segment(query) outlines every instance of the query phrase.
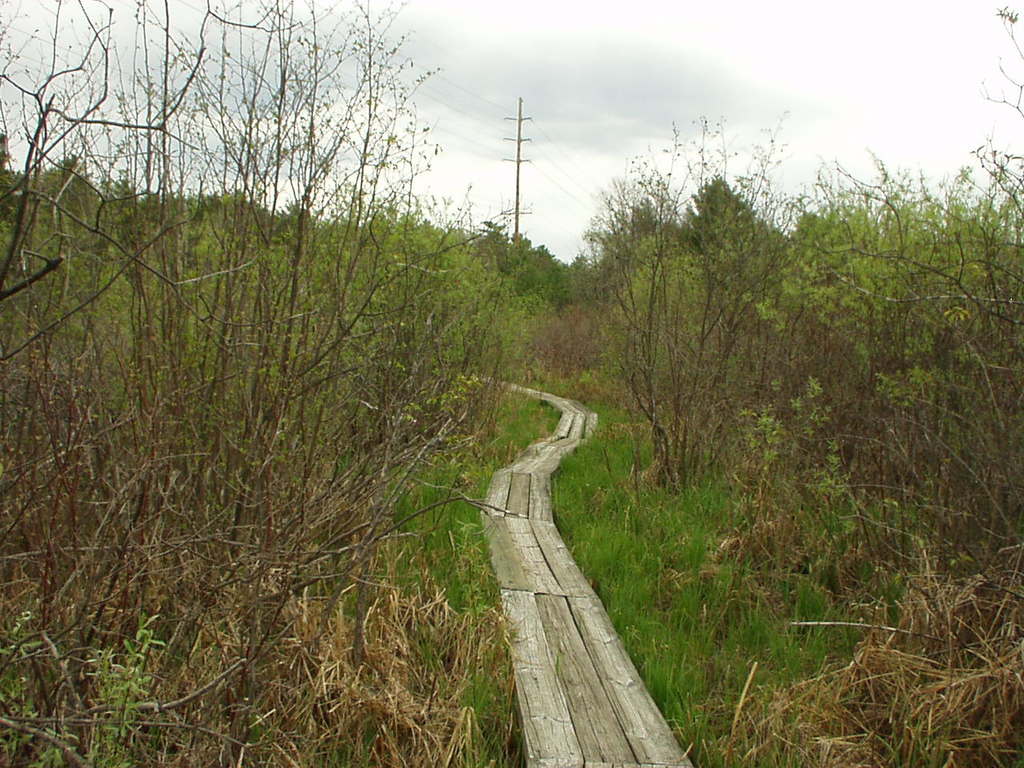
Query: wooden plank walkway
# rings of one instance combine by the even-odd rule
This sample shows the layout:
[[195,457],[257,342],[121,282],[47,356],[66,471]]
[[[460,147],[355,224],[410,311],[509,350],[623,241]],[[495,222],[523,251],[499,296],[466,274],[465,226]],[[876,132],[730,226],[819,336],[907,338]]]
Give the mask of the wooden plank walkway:
[[546,401],[563,413],[555,434],[526,449],[512,465],[494,474],[482,514],[505,612],[512,626],[512,657],[528,768],[693,768],[639,677],[601,603],[566,548],[553,521],[549,479],[563,458],[595,429],[597,416],[575,401],[516,386],[514,390]]

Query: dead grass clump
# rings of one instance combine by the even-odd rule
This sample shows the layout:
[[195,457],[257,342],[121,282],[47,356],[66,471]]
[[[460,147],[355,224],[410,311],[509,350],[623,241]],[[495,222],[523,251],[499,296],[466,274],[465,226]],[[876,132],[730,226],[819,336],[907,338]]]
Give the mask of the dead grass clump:
[[843,766],[928,766],[965,768],[1018,765],[1024,742],[1024,573],[1017,567],[967,578],[952,578],[929,570],[912,581],[899,605],[896,625],[886,623],[884,606],[879,606],[851,660],[843,666],[771,695],[748,711],[748,758],[779,751],[799,764],[836,768]]
[[[267,708],[281,711],[280,730],[302,734],[292,746],[290,758],[296,765],[322,765],[324,757],[340,760],[342,764],[386,768],[410,766],[457,766],[485,764],[486,740],[501,732],[510,749],[514,719],[510,663],[507,655],[506,626],[498,608],[483,613],[461,614],[451,608],[444,593],[424,575],[424,582],[404,590],[384,587],[366,616],[363,664],[353,665],[354,624],[342,610],[330,617],[328,632],[319,639],[322,603],[307,599],[297,600],[289,607],[295,630],[291,664],[296,680],[282,688],[283,698],[266,702]],[[484,681],[501,691],[504,726],[488,721],[496,712],[478,713],[472,688]],[[298,688],[307,692],[303,700],[288,699]]]
[[743,500],[734,515],[738,522],[723,534],[712,554],[712,561],[718,564],[742,562],[749,566],[751,577],[761,583],[766,593],[777,594],[778,574],[807,574],[835,595],[858,595],[865,589],[864,574],[872,571],[875,562],[864,540],[843,531],[829,531],[821,516],[803,506],[786,509],[771,503],[757,507],[749,500]]

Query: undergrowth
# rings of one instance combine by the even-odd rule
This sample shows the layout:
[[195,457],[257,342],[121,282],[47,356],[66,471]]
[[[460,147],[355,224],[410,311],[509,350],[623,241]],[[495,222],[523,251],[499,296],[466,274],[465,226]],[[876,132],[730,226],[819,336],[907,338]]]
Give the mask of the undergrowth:
[[[232,605],[210,584],[197,584],[167,600],[168,610],[186,598],[212,604],[225,623],[207,622],[182,644],[184,621],[172,622],[179,628],[168,635],[165,618],[153,612],[139,611],[120,638],[75,649],[75,637],[37,630],[43,612],[61,607],[12,599],[15,587],[25,592],[33,582],[27,578],[9,580],[6,611],[0,611],[0,765],[89,765],[98,768],[150,764],[186,766],[228,764],[212,745],[202,741],[178,747],[157,741],[175,723],[181,731],[192,727],[181,711],[191,706],[188,716],[208,723],[243,706],[254,712],[238,757],[230,765],[503,767],[517,764],[517,740],[505,627],[477,510],[461,502],[434,507],[381,543],[371,564],[353,580],[316,583],[285,593],[274,616],[273,634],[252,676],[251,701],[239,701],[233,688],[222,692],[217,686],[243,668],[244,660],[234,661],[219,678],[211,670],[231,648],[233,634],[245,619],[230,612]],[[393,513],[399,521],[455,492],[480,497],[491,472],[538,435],[552,431],[556,419],[536,402],[507,397],[496,420],[456,450],[438,454]],[[76,697],[72,682],[87,694],[75,707],[91,716],[85,736],[79,718],[46,733],[30,724],[43,720],[48,703],[34,692],[41,664],[67,647],[71,648],[60,667],[62,696]],[[189,559],[163,577],[185,580]],[[199,690],[189,699],[171,701],[178,687]],[[279,588],[280,568],[266,574],[270,586]],[[7,557],[8,568],[29,559]]]
[[937,574],[922,551],[916,569],[878,567],[861,555],[858,530],[847,522],[842,505],[801,511],[799,504],[761,504],[725,478],[673,492],[655,486],[644,473],[653,460],[645,429],[622,412],[599,409],[601,429],[564,462],[554,487],[556,519],[570,549],[597,591],[654,698],[699,767],[763,764],[775,766],[946,766],[1019,765],[1024,706],[1020,554],[1000,572],[967,577]]
[[519,765],[519,746],[512,673],[505,625],[478,509],[460,501],[442,503],[459,495],[477,499],[484,495],[493,471],[507,464],[532,440],[552,432],[558,417],[537,402],[513,395],[503,400],[495,423],[470,451],[441,456],[395,511],[397,520],[427,510],[404,524],[401,534],[380,551],[373,583],[374,601],[367,624],[367,651],[363,670],[349,673],[350,723],[336,757],[338,766],[451,766],[504,768]]

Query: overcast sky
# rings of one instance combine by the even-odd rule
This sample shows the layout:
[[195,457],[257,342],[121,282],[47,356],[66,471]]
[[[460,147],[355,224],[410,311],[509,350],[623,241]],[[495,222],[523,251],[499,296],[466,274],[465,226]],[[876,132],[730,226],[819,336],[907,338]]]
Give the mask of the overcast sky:
[[862,0],[847,2],[795,0],[708,2],[518,0],[512,3],[457,0],[409,0],[394,28],[410,36],[403,49],[419,69],[438,70],[417,93],[417,109],[443,149],[420,190],[458,201],[469,198],[479,222],[511,208],[514,195],[513,143],[502,139],[513,136],[516,98],[523,97],[529,164],[522,169],[523,203],[533,212],[522,223],[526,235],[568,262],[579,252],[582,232],[597,210],[597,197],[635,156],[670,146],[673,124],[692,136],[697,119],[723,120],[736,149],[764,140],[763,131],[779,126],[785,149],[780,182],[792,192],[812,182],[822,164],[838,162],[859,176],[871,177],[873,153],[888,165],[940,178],[973,163],[972,151],[992,137],[998,146],[1022,148],[1018,139],[1024,119],[985,100],[984,89],[999,95],[1007,89],[999,65],[1020,74],[1024,68],[989,0]]
[[[471,204],[477,224],[511,210],[514,197],[513,141],[516,98],[524,100],[527,163],[522,170],[525,234],[567,262],[581,249],[583,232],[598,210],[600,196],[637,156],[657,152],[671,145],[673,125],[692,137],[697,120],[724,121],[733,150],[765,141],[765,131],[779,127],[784,148],[779,183],[789,193],[811,183],[823,165],[838,163],[862,179],[872,176],[874,154],[889,166],[942,178],[974,163],[972,151],[992,139],[997,146],[1022,152],[1024,118],[985,99],[985,89],[998,97],[1009,89],[999,64],[1024,81],[1024,66],[996,13],[1000,0],[753,0],[674,0],[589,0],[407,0],[390,33],[408,36],[399,54],[412,60],[414,72],[434,71],[414,95],[418,114],[442,150],[420,182],[419,194]],[[0,33],[5,15],[18,21],[9,28],[22,34],[52,23],[57,0],[0,0]],[[197,25],[206,0],[169,0],[177,30],[187,36],[190,21]],[[88,0],[88,6],[108,5],[115,11],[115,31],[130,28],[137,0]],[[321,14],[350,7],[353,0],[297,0],[312,3]],[[390,7],[390,0],[367,0],[374,10]],[[231,7],[234,0],[216,0],[215,5]]]

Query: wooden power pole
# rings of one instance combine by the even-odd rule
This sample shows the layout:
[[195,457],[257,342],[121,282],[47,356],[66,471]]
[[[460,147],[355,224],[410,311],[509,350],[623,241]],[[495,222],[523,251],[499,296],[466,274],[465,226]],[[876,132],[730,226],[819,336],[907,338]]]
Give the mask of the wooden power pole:
[[522,113],[523,107],[523,100],[520,96],[518,100],[516,117],[507,117],[506,120],[516,120],[516,138],[506,138],[507,141],[516,141],[516,154],[514,159],[515,167],[515,198],[513,243],[518,245],[520,238],[520,217],[521,213],[520,204],[521,199],[520,188],[520,168],[522,163],[530,161],[522,159],[522,143],[531,139],[522,137],[522,123],[533,118],[524,118]]

